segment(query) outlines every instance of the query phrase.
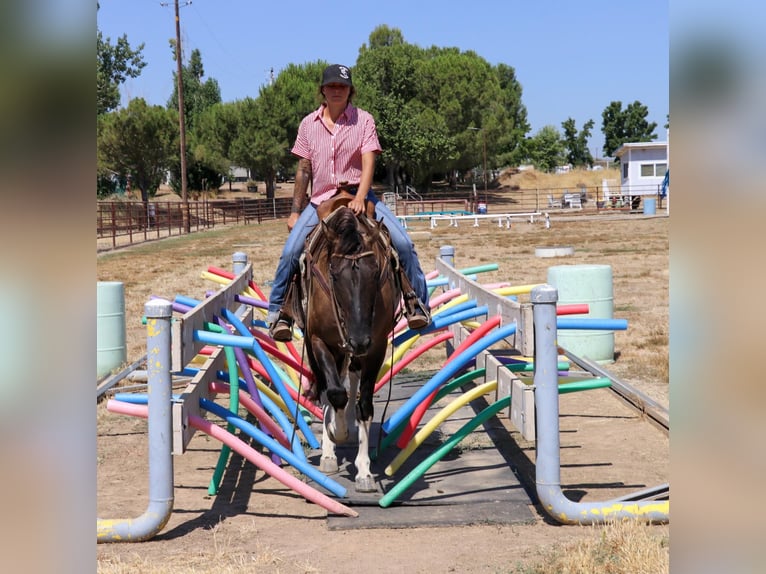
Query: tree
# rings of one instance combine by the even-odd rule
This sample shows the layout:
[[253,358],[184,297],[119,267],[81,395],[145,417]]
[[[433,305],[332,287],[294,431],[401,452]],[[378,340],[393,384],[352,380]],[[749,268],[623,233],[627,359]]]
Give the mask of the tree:
[[557,166],[563,162],[564,156],[564,146],[559,132],[553,125],[546,125],[537,132],[529,141],[529,149],[530,157],[537,170],[548,172],[553,172]]
[[171,163],[171,159],[177,156],[178,143],[177,134],[177,114],[160,106],[150,106],[141,98],[133,98],[126,108],[100,116],[97,125],[97,154],[99,166],[121,174],[129,175],[140,192],[142,201],[147,204],[149,197],[154,195]]
[[[359,105],[372,113],[376,120],[383,153],[381,159],[388,173],[390,186],[400,183],[405,172],[416,179],[419,186],[428,187],[434,174],[453,174],[456,170],[465,171],[482,164],[486,144],[488,167],[497,166],[497,157],[510,158],[516,153],[528,129],[525,110],[520,101],[521,87],[512,68],[505,66],[493,67],[472,51],[434,47],[423,49],[405,42],[399,30],[380,25],[371,33],[368,44],[361,47],[354,71]],[[480,137],[470,128],[479,128],[483,131]]]
[[614,153],[623,143],[636,142],[646,142],[655,140],[657,136],[654,132],[657,126],[656,122],[649,123],[646,119],[648,115],[648,108],[639,101],[635,101],[622,110],[622,101],[613,101],[602,111],[602,132],[605,137],[603,151],[606,157],[612,157]]
[[569,118],[561,124],[564,131],[564,135],[563,142],[566,149],[566,155],[568,163],[576,167],[592,166],[593,159],[588,147],[588,143],[594,123],[592,119],[588,120],[578,135],[574,118]]
[[143,43],[133,49],[128,42],[127,35],[121,36],[113,46],[108,37],[104,39],[100,29],[97,33],[97,116],[117,108],[120,103],[120,97],[119,86],[126,81],[128,77],[137,78],[145,66],[142,53],[144,47]]

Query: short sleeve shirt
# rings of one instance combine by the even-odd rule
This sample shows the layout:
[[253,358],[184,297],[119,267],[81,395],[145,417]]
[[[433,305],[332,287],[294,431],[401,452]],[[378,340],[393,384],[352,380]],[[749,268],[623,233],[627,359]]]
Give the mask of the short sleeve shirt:
[[362,154],[369,152],[380,153],[382,150],[379,143],[375,122],[371,114],[350,104],[339,117],[332,132],[321,119],[325,104],[301,120],[292,153],[301,158],[310,160],[312,169],[312,191],[311,202],[316,205],[332,196],[341,182],[355,184],[360,181],[362,170]]

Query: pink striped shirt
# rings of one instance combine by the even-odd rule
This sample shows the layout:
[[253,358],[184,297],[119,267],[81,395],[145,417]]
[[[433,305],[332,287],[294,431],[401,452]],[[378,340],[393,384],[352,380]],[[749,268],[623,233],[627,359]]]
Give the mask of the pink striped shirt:
[[291,151],[294,155],[311,161],[312,173],[312,189],[311,202],[317,205],[334,194],[340,182],[347,182],[352,185],[359,183],[362,171],[362,154],[369,152],[380,153],[382,150],[379,143],[374,119],[371,114],[350,104],[346,108],[335,124],[334,130],[330,131],[323,121],[322,116],[325,103],[319,109],[306,116],[300,123],[295,144]]

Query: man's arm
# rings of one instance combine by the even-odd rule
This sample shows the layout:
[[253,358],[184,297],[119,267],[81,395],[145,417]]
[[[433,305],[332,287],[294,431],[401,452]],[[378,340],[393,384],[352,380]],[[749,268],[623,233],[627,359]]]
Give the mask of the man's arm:
[[312,169],[310,159],[300,158],[296,170],[293,198],[291,213],[288,219],[287,225],[289,230],[292,230],[300,214],[306,206],[308,202],[308,189],[312,179]]
[[353,200],[349,203],[349,207],[357,214],[364,212],[365,206],[364,202],[372,184],[376,158],[376,153],[372,152],[365,152],[362,156],[362,172],[357,192]]

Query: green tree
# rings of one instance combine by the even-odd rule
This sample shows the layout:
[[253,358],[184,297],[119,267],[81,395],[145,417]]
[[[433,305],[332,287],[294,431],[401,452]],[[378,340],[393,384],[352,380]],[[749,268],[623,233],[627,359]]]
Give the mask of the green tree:
[[[458,48],[433,48],[423,49],[405,42],[399,30],[381,25],[371,33],[368,44],[361,47],[354,72],[358,89],[358,103],[375,117],[383,151],[381,162],[385,165],[390,185],[401,183],[405,173],[416,179],[417,186],[428,187],[434,174],[453,174],[482,164],[486,144],[488,167],[497,167],[498,158],[507,159],[517,154],[527,130],[526,111],[521,104],[521,86],[516,80],[514,70],[508,66],[493,67],[472,51],[461,52]],[[470,128],[478,128],[483,132],[480,137]]]
[[141,198],[144,203],[155,194],[178,150],[177,127],[177,114],[160,106],[150,106],[141,98],[133,98],[126,108],[100,116],[97,125],[97,155],[99,167],[130,176],[134,184],[141,192]]
[[559,132],[553,125],[546,125],[537,132],[529,141],[529,149],[530,157],[537,170],[547,172],[553,172],[557,166],[562,164],[564,160],[564,145]]
[[245,100],[242,104],[238,133],[232,145],[234,161],[259,173],[264,179],[267,197],[273,197],[276,186],[276,175],[278,171],[292,171],[297,160],[291,153],[300,121],[319,105],[320,98],[318,88],[323,70],[327,64],[321,61],[299,65],[292,64],[280,72],[273,84],[261,87],[257,100]]
[[591,166],[593,163],[593,158],[588,147],[588,143],[594,123],[592,119],[588,120],[583,126],[582,130],[578,134],[574,118],[569,118],[561,124],[564,131],[563,142],[566,149],[566,156],[568,163],[575,167]]
[[130,77],[134,78],[139,76],[146,64],[143,59],[142,52],[145,44],[138,45],[135,49],[131,48],[126,35],[121,36],[113,45],[109,37],[104,38],[100,29],[97,33],[97,116],[117,108],[120,103],[120,97],[119,86]]
[[622,110],[622,101],[613,101],[602,111],[602,132],[605,137],[603,151],[606,157],[612,157],[614,153],[623,143],[638,142],[646,142],[655,140],[657,136],[654,132],[657,126],[656,122],[649,123],[646,119],[648,115],[648,108],[639,101],[635,101]]

